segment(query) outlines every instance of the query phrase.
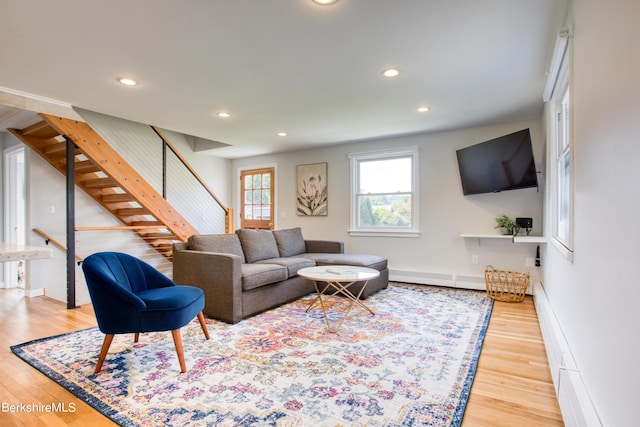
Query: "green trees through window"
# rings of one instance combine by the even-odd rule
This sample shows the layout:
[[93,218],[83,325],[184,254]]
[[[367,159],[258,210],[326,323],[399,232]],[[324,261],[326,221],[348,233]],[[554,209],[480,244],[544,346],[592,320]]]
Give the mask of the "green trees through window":
[[403,195],[401,196],[362,196],[359,209],[360,215],[359,222],[362,227],[411,227],[411,195]]

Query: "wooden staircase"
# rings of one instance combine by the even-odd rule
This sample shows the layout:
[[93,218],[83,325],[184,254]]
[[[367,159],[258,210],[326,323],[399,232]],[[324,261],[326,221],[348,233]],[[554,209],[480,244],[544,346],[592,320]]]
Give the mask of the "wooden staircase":
[[89,195],[122,222],[123,226],[109,227],[76,227],[76,230],[116,229],[131,230],[135,232],[151,246],[163,255],[171,259],[173,242],[186,241],[189,236],[198,233],[171,205],[86,123],[49,115],[41,114],[43,121],[21,130],[11,129],[8,130],[65,175],[67,170],[66,155],[67,137],[75,146],[74,160],[75,176],[75,183]]

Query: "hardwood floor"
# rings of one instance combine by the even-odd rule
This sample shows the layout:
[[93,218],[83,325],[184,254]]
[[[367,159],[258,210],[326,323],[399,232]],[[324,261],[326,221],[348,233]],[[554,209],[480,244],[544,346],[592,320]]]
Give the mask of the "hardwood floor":
[[[494,307],[462,425],[463,427],[502,426],[563,426],[562,420],[552,384],[543,343],[532,298],[528,296],[523,303],[511,303],[495,302]],[[116,426],[111,421],[11,353],[9,346],[40,338],[68,332],[97,325],[90,305],[67,311],[64,304],[45,297],[26,298],[19,289],[0,290],[0,338],[2,345],[0,351],[0,426]],[[11,410],[7,405],[56,404],[75,410],[67,412],[32,412]]]
[[553,386],[541,333],[532,297],[528,295],[522,303],[495,302],[479,361],[476,374],[463,420],[462,427],[507,427],[564,426]]

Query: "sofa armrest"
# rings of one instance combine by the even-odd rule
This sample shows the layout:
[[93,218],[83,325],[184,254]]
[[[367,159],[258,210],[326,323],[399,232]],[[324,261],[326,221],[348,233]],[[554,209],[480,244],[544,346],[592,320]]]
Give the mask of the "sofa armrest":
[[344,253],[344,243],[340,241],[311,240],[305,240],[306,250],[307,253]]
[[189,250],[183,250],[173,253],[173,280],[179,285],[190,285],[195,286],[203,290],[205,294],[205,306],[204,313],[211,317],[233,323],[237,323],[243,318],[242,311],[242,282],[241,271],[242,259],[237,255],[222,253],[217,253]]
[[172,249],[173,253],[184,250],[188,249],[188,247],[187,242],[176,242],[172,244]]

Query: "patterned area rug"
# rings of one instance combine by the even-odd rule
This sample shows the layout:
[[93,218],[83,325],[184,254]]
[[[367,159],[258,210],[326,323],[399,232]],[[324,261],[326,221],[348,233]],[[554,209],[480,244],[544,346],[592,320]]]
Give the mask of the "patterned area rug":
[[[365,303],[376,312],[375,317],[356,305],[336,335],[327,331],[323,314],[319,307],[306,312],[314,294],[233,325],[207,319],[211,340],[205,341],[197,320],[184,327],[182,333],[188,372],[181,374],[170,333],[144,333],[135,345],[132,335],[116,336],[101,373],[92,374],[104,335],[94,328],[29,342],[12,347],[14,353],[117,423],[124,426],[422,426],[460,426],[493,304],[484,292],[447,289],[426,286],[393,284],[369,298]],[[332,296],[328,301],[331,318],[345,308],[346,299]]]

